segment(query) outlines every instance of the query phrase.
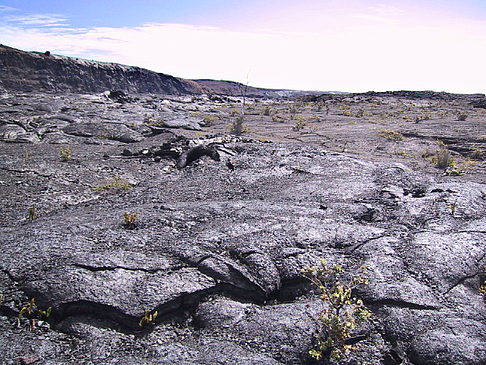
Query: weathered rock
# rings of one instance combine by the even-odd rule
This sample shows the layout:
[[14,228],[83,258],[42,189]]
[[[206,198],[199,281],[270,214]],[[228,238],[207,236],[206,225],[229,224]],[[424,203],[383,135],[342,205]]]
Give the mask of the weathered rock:
[[79,122],[81,123],[75,123],[67,126],[62,130],[67,134],[84,137],[97,137],[97,138],[114,140],[126,143],[130,143],[142,141],[144,138],[141,134],[129,128],[122,124],[111,124],[85,123]]
[[[315,345],[315,334],[319,327],[317,318],[324,305],[300,271],[324,258],[331,263],[342,262],[348,276],[364,263],[369,269],[370,285],[357,287],[354,292],[373,312],[372,321],[355,333],[360,349],[352,354],[353,363],[388,364],[483,364],[485,355],[485,302],[478,289],[484,279],[486,203],[484,184],[472,182],[469,176],[430,175],[396,162],[373,162],[303,143],[264,143],[250,139],[203,135],[184,128],[170,129],[150,125],[149,109],[157,116],[163,97],[134,95],[124,104],[116,103],[103,95],[4,95],[0,101],[2,127],[21,136],[29,133],[43,137],[37,144],[0,143],[0,197],[4,203],[0,220],[0,291],[2,295],[0,357],[8,364],[32,361],[61,364],[81,363],[134,364],[310,364],[308,350]],[[30,332],[25,319],[19,329],[16,325],[18,312],[34,296],[40,309],[53,306],[51,317]],[[197,145],[218,153],[219,160],[203,155],[203,161],[189,163],[189,154]],[[176,99],[163,105],[174,118],[192,112]],[[58,145],[70,146],[72,158],[61,158]],[[146,313],[159,313],[153,322],[138,325]],[[125,213],[136,218],[131,230],[126,228]],[[245,121],[258,128],[261,115]],[[183,154],[185,159],[184,169],[173,168]],[[46,98],[51,109],[36,107]]]
[[31,133],[27,133],[25,129],[18,125],[14,124],[6,124],[0,126],[0,140],[7,142],[33,143],[39,142],[39,139],[37,135]]
[[180,128],[192,130],[202,130],[202,125],[201,120],[194,118],[182,118],[184,119],[167,120],[161,121],[160,126],[168,128]]

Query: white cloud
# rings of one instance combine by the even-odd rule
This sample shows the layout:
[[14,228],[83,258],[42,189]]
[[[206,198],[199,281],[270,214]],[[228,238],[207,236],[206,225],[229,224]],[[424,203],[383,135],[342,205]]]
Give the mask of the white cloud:
[[2,19],[7,23],[15,24],[17,26],[24,26],[47,27],[52,27],[67,26],[68,24],[66,18],[56,14],[33,14],[28,16],[22,15],[18,15],[6,16]]
[[[245,82],[249,71],[249,83],[255,86],[298,89],[356,91],[409,89],[420,90],[427,89],[457,92],[486,92],[486,74],[482,71],[486,60],[486,25],[481,23],[454,23],[447,27],[417,24],[412,27],[402,28],[400,24],[373,22],[365,24],[359,24],[338,30],[328,29],[313,33],[273,32],[244,32],[228,31],[221,28],[174,24],[148,24],[138,27],[128,28],[99,27],[88,29],[59,28],[54,32],[49,29],[8,26],[0,27],[3,43],[26,50],[50,51],[55,53],[138,66],[180,77],[224,79]],[[59,24],[63,22],[63,17],[58,17]]]
[[7,12],[18,11],[19,9],[8,6],[0,5],[0,12]]

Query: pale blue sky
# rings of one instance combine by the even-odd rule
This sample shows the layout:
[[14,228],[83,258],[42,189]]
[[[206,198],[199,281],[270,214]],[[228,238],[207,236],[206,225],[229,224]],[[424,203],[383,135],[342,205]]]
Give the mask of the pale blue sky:
[[256,86],[294,89],[354,91],[406,89],[460,92],[486,92],[486,74],[483,70],[486,63],[486,0],[396,0],[390,1],[368,0],[284,0],[280,1],[240,0],[203,0],[199,1],[177,0],[158,1],[152,0],[77,0],[0,1],[0,43],[26,50],[49,51],[59,54],[139,66],[181,77],[227,79],[249,83]]

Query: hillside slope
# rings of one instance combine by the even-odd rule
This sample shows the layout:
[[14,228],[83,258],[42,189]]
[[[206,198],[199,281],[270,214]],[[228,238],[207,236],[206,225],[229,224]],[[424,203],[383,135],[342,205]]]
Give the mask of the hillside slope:
[[[209,80],[187,80],[133,66],[101,62],[44,53],[23,51],[0,44],[0,88],[11,91],[33,92],[31,91],[55,92],[99,93],[109,90],[120,90],[130,93],[152,93],[177,95],[198,94],[215,94],[235,96],[241,96],[245,91],[245,85],[236,82]],[[303,94],[299,92],[287,90],[274,90],[258,88],[247,86],[246,95],[254,97],[276,97]]]

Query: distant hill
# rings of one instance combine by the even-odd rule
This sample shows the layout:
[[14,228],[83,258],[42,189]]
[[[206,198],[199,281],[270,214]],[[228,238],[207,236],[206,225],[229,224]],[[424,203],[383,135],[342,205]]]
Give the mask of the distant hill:
[[[177,95],[196,94],[214,94],[236,96],[242,96],[246,85],[230,81],[202,80],[188,80],[161,73],[154,72],[143,68],[112,63],[94,61],[51,54],[50,52],[28,52],[5,46],[0,44],[0,87],[6,90],[28,92],[36,91],[49,92],[65,92],[96,93],[111,90],[119,90],[130,93],[153,93]],[[248,86],[245,95],[255,97],[274,97],[291,96],[307,94],[321,94],[317,92],[309,92],[286,90],[276,90],[259,88]]]

